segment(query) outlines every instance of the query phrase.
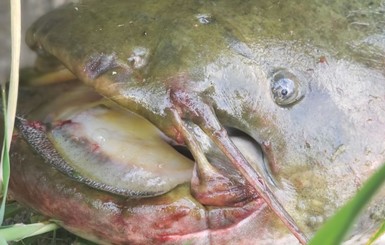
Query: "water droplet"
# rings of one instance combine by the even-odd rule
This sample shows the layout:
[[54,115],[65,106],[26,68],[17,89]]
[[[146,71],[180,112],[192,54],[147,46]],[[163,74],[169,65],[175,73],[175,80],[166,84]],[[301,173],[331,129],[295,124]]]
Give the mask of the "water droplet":
[[129,63],[130,63],[136,68],[140,68],[144,66],[148,63],[149,50],[143,47],[138,47],[134,49],[133,50],[131,56],[127,59]]
[[209,14],[198,14],[196,17],[198,20],[200,24],[206,25],[212,23],[214,21],[213,17]]
[[102,128],[98,128],[96,129],[95,129],[91,137],[96,142],[101,145],[105,144],[105,143],[108,139],[110,134],[108,129]]

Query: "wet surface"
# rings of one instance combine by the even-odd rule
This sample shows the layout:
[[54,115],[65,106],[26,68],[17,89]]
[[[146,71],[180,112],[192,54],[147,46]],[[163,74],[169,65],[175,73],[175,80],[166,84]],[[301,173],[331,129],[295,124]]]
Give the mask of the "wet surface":
[[[179,5],[172,1],[140,3],[127,2],[128,7],[121,8],[121,2],[111,1],[107,4],[87,5],[85,0],[50,14],[31,29],[28,40],[30,45],[42,54],[44,50],[62,60],[69,69],[103,95],[147,118],[177,143],[186,145],[197,159],[196,178],[191,182],[195,199],[203,203],[219,205],[214,195],[209,196],[211,190],[221,190],[222,186],[209,182],[219,173],[231,178],[220,182],[226,187],[236,175],[242,187],[248,187],[243,175],[233,174],[232,162],[243,161],[241,155],[226,136],[223,126],[237,128],[254,140],[264,154],[264,159],[250,160],[280,201],[299,223],[301,228],[310,235],[341,205],[353,194],[384,159],[385,117],[384,98],[384,1],[367,3],[342,1],[326,3],[313,1],[299,4],[296,0],[286,3],[270,1],[252,5],[248,2],[224,1],[206,3],[185,1],[186,5]],[[256,220],[245,219],[253,227],[258,227],[260,238],[271,241],[275,231],[286,233],[272,220],[266,219],[266,214],[255,211]],[[382,213],[383,203],[378,199],[378,205],[371,206],[364,220],[376,221],[374,213]],[[30,200],[24,200],[55,217],[57,211]],[[202,237],[221,240],[220,233],[201,231]],[[236,232],[252,238],[254,233],[239,224]],[[67,224],[68,228],[80,233],[84,227]],[[143,210],[131,199],[126,205],[134,205],[133,210]],[[46,188],[46,200],[57,193]],[[119,9],[139,10],[131,12],[133,20],[127,18],[127,12]],[[134,219],[140,219],[141,211],[133,211]],[[58,215],[64,219],[74,214],[70,212]],[[156,206],[150,203],[147,210],[157,210]],[[178,217],[171,216],[164,219],[178,221]],[[211,172],[210,164],[221,171]],[[246,194],[254,198],[255,193],[247,190]],[[184,191],[180,194],[193,201]],[[217,157],[218,147],[224,152]],[[97,234],[103,231],[95,229],[91,232]],[[341,179],[347,185],[341,188]],[[225,11],[237,7],[235,12]],[[205,156],[210,163],[205,165]],[[220,214],[220,209],[211,213]],[[63,32],[72,36],[62,36]],[[84,214],[88,213],[86,204]]]

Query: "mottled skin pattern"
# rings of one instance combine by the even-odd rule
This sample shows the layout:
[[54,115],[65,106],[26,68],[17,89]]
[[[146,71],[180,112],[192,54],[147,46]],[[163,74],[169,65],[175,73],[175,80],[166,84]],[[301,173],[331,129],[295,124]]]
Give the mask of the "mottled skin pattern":
[[[145,117],[176,142],[187,146],[193,153],[209,155],[214,148],[204,148],[195,138],[203,137],[221,149],[227,157],[234,156],[223,142],[227,139],[223,126],[240,129],[261,145],[266,158],[263,163],[255,162],[257,170],[277,198],[306,234],[310,235],[339,207],[356,192],[366,178],[384,161],[385,153],[385,92],[383,28],[379,23],[384,21],[382,5],[376,2],[369,6],[358,2],[344,1],[325,4],[311,1],[283,3],[244,1],[168,1],[124,1],[82,1],[65,6],[44,16],[31,27],[27,35],[27,43],[40,54],[40,60],[57,59],[79,79],[116,103]],[[197,170],[201,186],[192,182],[192,192],[204,192],[206,206],[201,205],[195,193],[192,197],[186,184],[163,196],[141,200],[119,197],[97,191],[67,179],[61,174],[36,164],[28,167],[30,172],[43,172],[40,176],[22,174],[25,170],[15,163],[10,187],[19,200],[62,222],[63,226],[77,234],[101,242],[120,244],[126,239],[130,243],[179,243],[190,242],[194,244],[245,243],[292,243],[294,239],[243,178],[223,180],[245,189],[252,199],[240,208],[237,203],[240,199],[219,200],[204,191],[220,188],[208,178],[218,173],[226,177],[226,171],[203,174],[207,170],[197,159]],[[296,102],[286,106],[278,105],[271,91],[272,75],[279,70],[289,71],[298,81],[296,90],[302,95]],[[235,215],[231,228],[226,224],[218,227],[213,220],[223,217],[219,212],[208,212],[215,217],[198,219],[194,212],[202,213],[212,209],[211,204],[222,203],[233,209],[226,217]],[[184,202],[182,211],[160,213],[158,225],[150,224],[129,229],[130,225],[142,222],[144,212],[156,213],[160,204],[167,206],[179,205]],[[382,217],[383,205],[379,197],[377,203],[369,208],[357,230],[368,228]],[[54,199],[64,201],[55,203],[78,206],[84,216],[73,223],[73,207],[63,212],[49,204]],[[88,206],[87,202],[93,203],[101,201],[118,206],[118,215],[100,211],[100,207]],[[44,179],[41,192],[26,195],[33,185],[23,186],[24,181],[37,181],[29,178]],[[22,165],[23,153],[15,153]],[[55,184],[59,179],[65,183],[65,188]],[[228,159],[223,166],[240,159]],[[106,220],[112,219],[100,226],[99,219]],[[247,210],[255,211],[250,217]],[[77,191],[68,193],[67,188]],[[128,218],[124,212],[131,212]],[[103,234],[107,229],[111,234]]]

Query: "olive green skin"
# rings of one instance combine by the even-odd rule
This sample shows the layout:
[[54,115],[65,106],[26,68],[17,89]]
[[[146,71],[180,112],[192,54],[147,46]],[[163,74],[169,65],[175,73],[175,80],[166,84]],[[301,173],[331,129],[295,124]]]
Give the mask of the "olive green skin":
[[[353,10],[370,8],[360,3],[342,2],[325,4],[311,1],[283,3],[244,1],[166,1],[84,1],[67,5],[43,16],[27,32],[27,43],[44,59],[57,59],[81,80],[102,95],[145,117],[170,137],[183,144],[188,142],[181,136],[173,112],[177,111],[181,119],[197,125],[205,132],[214,132],[222,125],[240,129],[260,143],[270,143],[276,170],[266,173],[275,183],[267,182],[282,204],[309,236],[339,207],[352,196],[370,174],[383,163],[385,156],[385,105],[384,101],[385,81],[380,44],[370,41],[385,30],[378,24],[385,18],[381,15],[355,16]],[[270,91],[271,77],[276,70],[286,68],[298,78],[304,97],[295,103],[287,106],[276,105]],[[291,237],[276,221],[269,220],[261,231],[257,229],[264,214],[248,221],[256,231],[242,232],[238,235],[249,241],[271,242],[273,235]],[[177,198],[195,199],[180,188],[173,191],[182,193]],[[367,211],[366,219],[383,207],[382,203],[376,203],[377,210]],[[128,198],[127,205],[144,206]],[[354,25],[363,20],[370,28]],[[104,239],[118,243],[112,234]],[[83,227],[73,231],[84,236]],[[208,234],[200,236],[198,240],[207,241]],[[155,208],[153,201],[149,201],[148,208]],[[71,230],[71,226],[63,219],[64,226]],[[374,1],[372,9],[379,8]],[[61,195],[59,191],[48,195]],[[54,219],[57,214],[48,212]],[[33,204],[35,208],[39,210],[39,204]],[[96,234],[95,230],[84,233]],[[213,237],[221,237],[213,232]]]

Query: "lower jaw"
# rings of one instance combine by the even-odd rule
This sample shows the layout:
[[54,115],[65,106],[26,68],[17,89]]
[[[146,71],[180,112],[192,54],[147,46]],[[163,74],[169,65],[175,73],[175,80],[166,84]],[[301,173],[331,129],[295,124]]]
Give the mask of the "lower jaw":
[[[65,228],[73,233],[91,241],[101,244],[158,244],[167,245],[192,244],[196,245],[221,244],[235,245],[242,244],[272,244],[274,240],[268,230],[264,225],[267,223],[266,219],[269,215],[267,210],[264,205],[257,210],[255,210],[241,220],[224,227],[214,229],[201,227],[202,230],[189,233],[171,234],[163,234],[168,231],[153,230],[153,233],[148,231],[152,227],[146,221],[134,228],[132,225],[126,224],[119,229],[125,231],[121,233],[116,233],[119,228],[115,227],[112,229],[108,226],[104,228],[105,232],[104,234],[100,230],[85,232],[84,228],[79,227],[72,224],[59,223]],[[289,236],[291,244],[296,244],[296,240]],[[126,229],[131,229],[133,232],[128,233]],[[181,226],[186,225],[182,221]],[[139,231],[133,231],[138,228]],[[117,224],[110,224],[114,226]]]
[[258,198],[241,207],[204,207],[191,196],[188,184],[180,186],[170,192],[158,197],[131,199],[94,189],[70,179],[50,166],[42,162],[41,158],[33,153],[25,141],[20,137],[16,137],[12,147],[17,147],[17,152],[12,155],[10,190],[16,200],[59,222],[63,227],[82,237],[95,241],[100,244],[241,244],[254,244],[260,240],[264,240],[272,234],[271,229],[272,220],[276,220],[271,214],[263,201]]
[[[162,244],[185,244],[187,241],[187,244],[259,244],[264,239],[261,233],[264,232],[264,226],[266,223],[265,217],[269,216],[267,206],[266,204],[261,204],[259,200],[257,201],[253,201],[245,205],[242,209],[246,209],[250,208],[249,212],[241,219],[229,224],[218,227],[218,223],[213,225],[215,226],[198,232],[181,235],[174,235],[164,236],[162,240],[160,240]],[[216,218],[209,219],[211,223],[220,218],[226,217],[225,213],[224,215],[215,215]],[[227,210],[231,213],[239,211],[240,208],[236,208],[239,210]],[[226,210],[224,207],[220,212]],[[218,208],[218,210],[223,208]]]

